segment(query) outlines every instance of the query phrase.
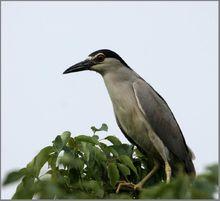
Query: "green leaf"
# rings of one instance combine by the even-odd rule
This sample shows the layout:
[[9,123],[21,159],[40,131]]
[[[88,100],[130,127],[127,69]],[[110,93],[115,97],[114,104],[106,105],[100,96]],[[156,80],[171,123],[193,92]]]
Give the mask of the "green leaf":
[[57,136],[53,142],[53,146],[56,152],[58,153],[63,149],[65,145],[69,142],[71,133],[68,131],[63,132],[61,135],[59,135]]
[[108,158],[109,158],[113,157],[109,155],[111,154],[109,153],[113,154],[114,157],[118,157],[119,154],[117,152],[113,147],[109,146],[108,146],[105,144],[101,142],[100,141],[99,145],[102,150]]
[[35,182],[35,191],[37,194],[37,199],[52,199],[50,200],[59,199],[61,195],[61,197],[64,198],[65,193],[64,189],[61,189],[60,186],[59,182],[55,183],[49,180],[39,180]]
[[88,193],[88,191],[93,194],[98,198],[103,198],[104,194],[104,190],[103,189],[98,182],[94,180],[89,180],[91,181],[87,181],[83,182],[83,186],[86,190]]
[[91,136],[97,140],[99,140],[99,136],[97,135],[95,135]]
[[52,154],[50,154],[49,160],[48,158],[48,163],[51,168],[54,169],[56,168],[56,164],[58,155],[56,152]]
[[208,199],[212,199],[213,197],[213,193],[215,192],[215,188],[213,184],[209,182],[208,181],[204,176],[198,176],[194,182],[193,181],[193,185],[191,189],[191,195],[193,199],[204,199],[204,198]]
[[130,194],[128,193],[123,193],[121,192],[117,194],[115,193],[110,193],[106,195],[105,199],[109,199],[114,200],[112,199],[119,200],[123,200],[121,199],[125,200],[126,199],[127,200],[132,198]]
[[58,153],[62,150],[63,146],[63,142],[61,137],[62,136],[58,135],[53,142],[53,146],[56,152]]
[[108,127],[107,124],[103,123],[101,127],[98,129],[94,126],[91,127],[91,128],[94,133],[98,131],[108,131]]
[[88,144],[84,142],[81,142],[81,150],[84,154],[83,159],[84,157],[84,160],[88,162],[90,158],[90,146],[88,146],[92,144]]
[[123,176],[128,177],[126,176],[130,175],[130,170],[127,166],[123,165],[125,164],[117,163],[118,168],[123,175]]
[[136,168],[133,163],[131,159],[126,155],[122,155],[118,157],[120,158],[119,159],[121,162],[122,163],[127,166],[137,175],[137,171]]
[[144,157],[143,153],[141,153],[136,147],[133,151],[137,157],[138,158],[143,158]]
[[175,198],[180,199],[189,199],[190,197],[189,187],[190,185],[189,177],[186,175],[182,173],[181,174],[179,173],[178,177],[172,182],[171,183],[172,186],[171,187],[172,190]]
[[76,142],[74,138],[70,137],[70,138],[68,142],[68,146],[73,149],[76,147]]
[[[103,166],[105,166],[104,168],[107,169],[107,167],[106,163],[101,162],[103,161],[98,161],[98,163],[96,159],[96,162],[92,167],[89,172],[90,172],[90,174],[91,178],[95,179],[97,181],[103,181],[103,176],[106,172],[104,173],[103,171]],[[101,163],[102,165],[102,166],[100,165]]]
[[101,142],[100,141],[99,146],[106,155],[109,156],[110,153],[109,148],[107,145]]
[[107,136],[105,139],[109,140],[113,145],[121,145],[122,143],[121,142],[117,137],[113,136]]
[[119,173],[116,163],[111,163],[113,162],[109,163],[107,167],[108,177],[110,180],[110,184],[114,187],[119,180]]
[[77,158],[73,158],[75,159],[72,159],[70,164],[71,166],[71,168],[77,169],[81,171],[82,169],[83,171],[84,163],[82,160],[83,159]]
[[12,198],[13,199],[32,199],[34,194],[34,178],[32,177],[25,177],[21,180],[23,181],[18,185],[15,193]]
[[108,127],[107,124],[103,123],[100,129],[98,130],[101,131],[108,131]]
[[109,146],[108,146],[105,144],[101,142],[100,143],[99,145],[102,150],[108,158],[109,158],[113,157],[109,155],[111,154],[109,153],[113,154],[114,157],[118,157],[118,153],[117,152],[113,147]]
[[118,157],[120,155],[118,153],[113,147],[109,146],[108,148],[111,153],[112,153],[114,157]]
[[75,140],[79,142],[86,142],[90,143],[94,145],[99,144],[99,141],[96,139],[92,137],[84,135],[80,135],[76,137],[75,136]]
[[218,180],[219,168],[217,164],[213,165],[211,165],[206,168],[207,172],[204,176],[208,179],[206,180],[209,180],[209,182],[215,184],[213,185],[218,185]]
[[123,144],[119,144],[121,145],[114,145],[108,146],[114,148],[114,150],[116,150],[119,155],[126,155],[131,158],[133,153],[133,145]]
[[74,158],[73,155],[72,155],[69,153],[64,153],[63,157],[60,158],[59,162],[63,164],[64,166],[68,166],[70,168],[79,169],[81,171],[83,169],[84,163],[82,160],[83,159],[78,158]]
[[[162,183],[162,184],[144,189],[141,190],[140,195],[140,199],[159,199],[164,198],[164,193],[165,191],[165,196],[168,200],[168,198],[171,199],[173,195],[172,192],[169,191],[166,186],[167,184]],[[168,184],[169,186],[171,185],[169,184]]]
[[66,131],[62,133],[61,136],[62,141],[63,145],[63,146],[67,144],[70,138],[71,134],[69,131]]
[[7,185],[8,184],[16,181],[20,179],[24,176],[25,176],[26,172],[26,168],[23,168],[17,171],[10,172],[6,177],[6,178],[3,183],[3,185]]
[[[21,180],[12,199],[31,199],[35,198],[40,199],[121,199],[125,198],[129,199],[189,199],[191,198],[212,199],[216,198],[218,191],[218,174],[219,172],[218,165],[209,166],[204,173],[198,175],[194,180],[183,172],[174,173],[175,177],[171,177],[171,182],[168,184],[164,181],[165,177],[164,168],[159,169],[144,185],[141,190],[134,191],[125,187],[121,190],[119,194],[115,194],[115,187],[121,179],[130,182],[136,183],[146,176],[149,172],[154,164],[152,158],[148,158],[137,150],[133,149],[133,145],[126,144],[122,144],[118,138],[114,136],[109,136],[105,138],[113,144],[109,146],[99,141],[98,135],[89,136],[81,135],[71,139],[69,132],[64,132],[53,141],[53,146],[48,146],[41,150],[25,168],[9,173],[4,181],[4,185],[11,183],[20,179]],[[47,168],[45,172],[41,171],[42,167]],[[59,161],[56,160],[59,155]],[[59,154],[61,150],[63,154]],[[48,166],[44,165],[48,163]],[[43,173],[43,175],[38,174]]]
[[96,160],[102,162],[102,161],[106,161],[107,159],[105,153],[104,155],[104,151],[103,153],[99,148],[95,147],[93,147],[94,149],[95,156]]
[[79,182],[81,175],[78,169],[72,168],[70,170],[69,168],[69,173],[68,177],[69,177],[71,185],[73,185],[73,186]]
[[27,170],[32,174],[34,175],[32,176],[38,177],[40,171],[43,166],[48,160],[50,156],[50,154],[54,152],[54,150],[52,146],[48,146],[44,148],[34,157],[34,158],[27,166]]

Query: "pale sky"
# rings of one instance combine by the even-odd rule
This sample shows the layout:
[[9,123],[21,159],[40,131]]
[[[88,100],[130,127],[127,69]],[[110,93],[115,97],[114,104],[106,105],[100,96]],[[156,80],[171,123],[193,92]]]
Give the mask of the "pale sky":
[[[1,53],[2,63],[1,70],[2,98],[1,113],[2,117],[1,140],[1,176],[4,177],[8,171],[24,167],[42,148],[50,144],[57,135],[69,129],[73,136],[81,134],[92,134],[89,127],[93,125],[99,127],[104,121],[109,127],[109,133],[118,136],[123,142],[127,141],[117,126],[114,116],[111,102],[101,76],[91,71],[65,75],[61,74],[64,70],[75,63],[85,59],[87,55],[96,50],[106,48],[116,52],[143,78],[154,87],[167,102],[174,114],[181,128],[187,143],[195,153],[196,158],[194,162],[197,172],[201,172],[205,166],[218,160],[218,44],[217,25],[218,27],[218,2],[191,2],[186,2],[2,2],[2,40]],[[7,199],[11,198],[17,184],[2,188],[2,198]],[[106,133],[99,133],[103,138]]]

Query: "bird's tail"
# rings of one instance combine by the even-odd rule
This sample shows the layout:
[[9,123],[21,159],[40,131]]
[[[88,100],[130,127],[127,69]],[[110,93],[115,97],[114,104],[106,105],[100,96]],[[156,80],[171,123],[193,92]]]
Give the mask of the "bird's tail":
[[185,166],[185,170],[187,174],[193,177],[197,176],[196,175],[196,173],[194,165],[192,161],[192,159],[193,158],[189,157],[184,161]]

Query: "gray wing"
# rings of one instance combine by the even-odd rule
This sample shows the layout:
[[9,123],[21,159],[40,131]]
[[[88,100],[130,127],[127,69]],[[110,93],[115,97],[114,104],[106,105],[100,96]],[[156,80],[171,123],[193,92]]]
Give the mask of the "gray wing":
[[134,92],[137,100],[138,105],[140,109],[144,115],[146,120],[150,123],[151,126],[154,131],[162,141],[169,151],[173,153],[179,160],[183,161],[188,160],[190,154],[189,153],[185,140],[172,112],[167,104],[163,98],[147,83],[143,79],[139,79],[133,83]]

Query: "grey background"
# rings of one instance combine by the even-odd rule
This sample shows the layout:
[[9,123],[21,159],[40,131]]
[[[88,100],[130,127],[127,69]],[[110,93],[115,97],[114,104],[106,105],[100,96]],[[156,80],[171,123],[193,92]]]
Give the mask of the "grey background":
[[[66,75],[62,75],[63,71],[71,65],[86,58],[88,54],[98,49],[107,48],[116,51],[128,64],[160,93],[168,103],[181,127],[187,142],[196,155],[195,165],[198,173],[202,171],[206,165],[217,161],[218,155],[218,104],[217,99],[218,61],[217,8],[217,2],[2,2],[2,82],[2,98],[1,113],[2,117],[1,144],[1,174],[3,178],[8,171],[25,166],[38,152],[43,147],[49,145],[56,136],[66,130],[72,131],[72,135],[85,134],[91,133],[90,126],[94,125],[98,127],[104,122],[109,125],[109,134],[117,135],[123,142],[127,142],[116,124],[110,99],[101,76],[93,72],[85,72]],[[17,184],[2,188],[2,198],[11,198]],[[100,133],[103,138],[107,133]]]

